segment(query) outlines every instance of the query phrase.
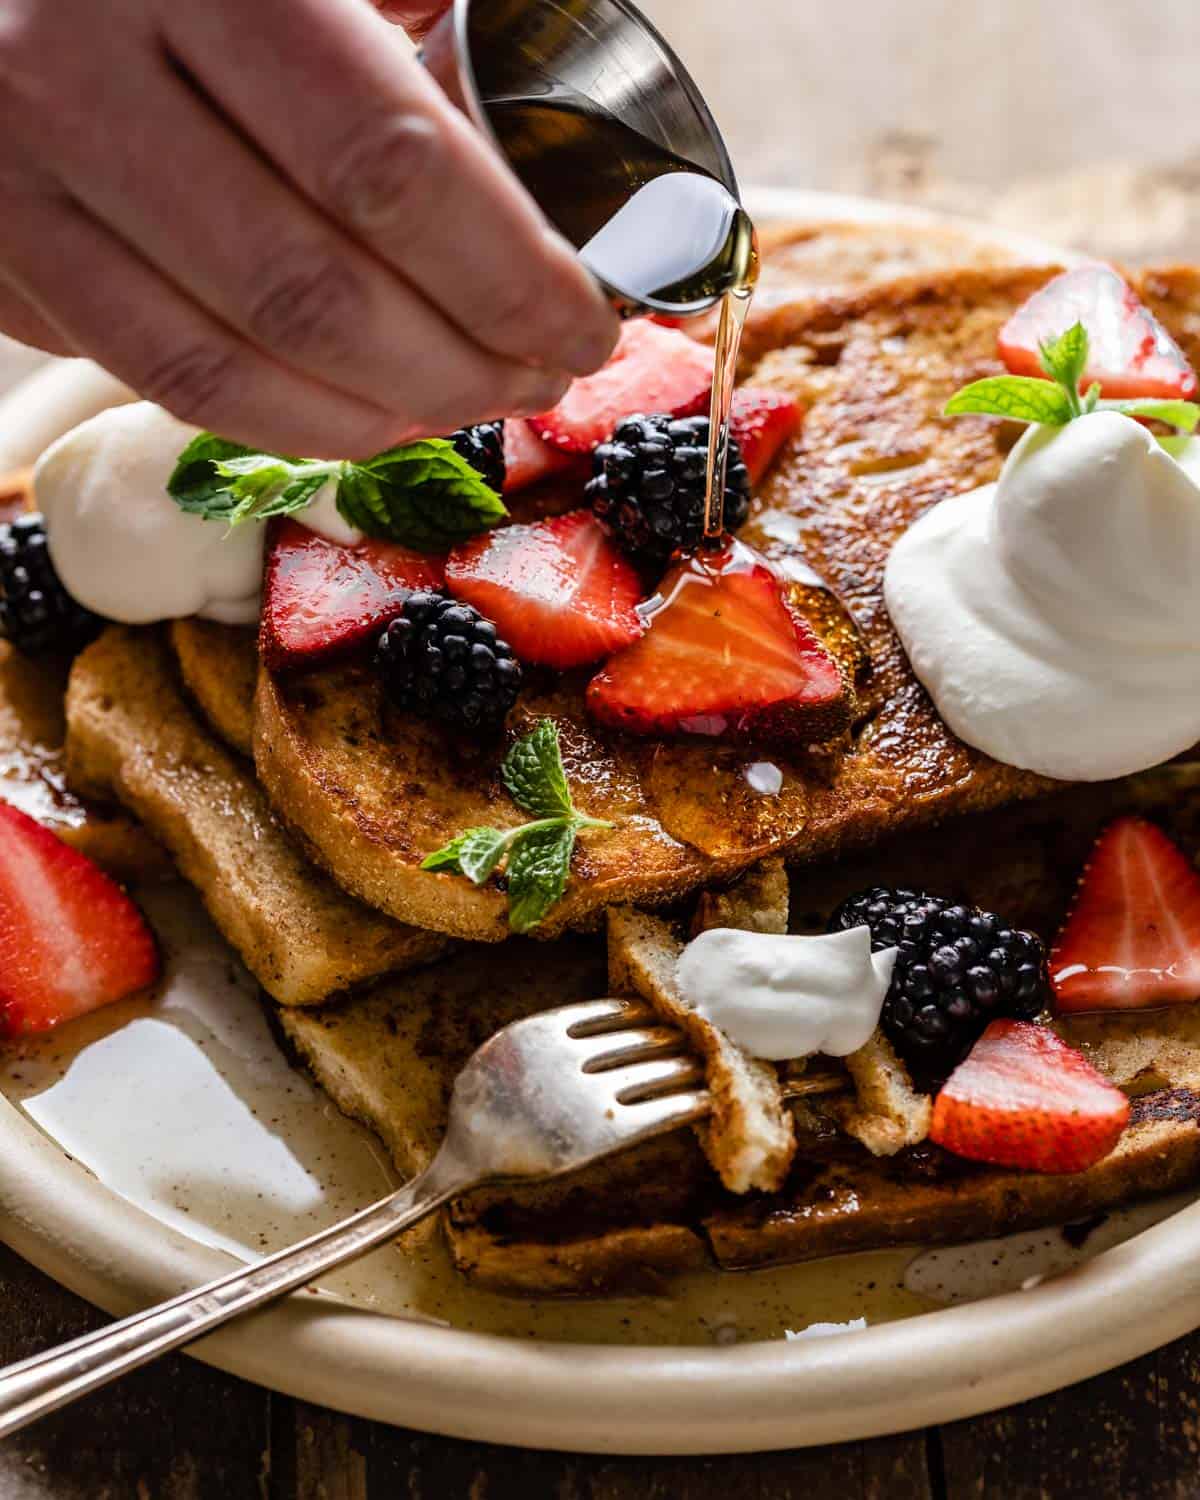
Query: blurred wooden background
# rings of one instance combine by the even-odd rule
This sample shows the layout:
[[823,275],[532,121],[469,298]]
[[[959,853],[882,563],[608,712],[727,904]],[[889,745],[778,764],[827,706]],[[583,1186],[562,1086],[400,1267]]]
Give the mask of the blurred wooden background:
[[726,135],[742,181],[838,190],[954,209],[1081,249],[1118,258],[1200,257],[1200,4],[1186,0],[991,0],[640,0],[695,73]]

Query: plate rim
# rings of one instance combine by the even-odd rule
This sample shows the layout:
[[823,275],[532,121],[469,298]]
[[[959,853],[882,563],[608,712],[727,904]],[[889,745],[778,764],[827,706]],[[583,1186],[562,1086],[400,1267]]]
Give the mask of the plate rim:
[[[1048,1393],[1146,1353],[1200,1325],[1200,1258],[1191,1250],[1200,1225],[1200,1201],[1077,1268],[1038,1286],[833,1337],[706,1348],[575,1344],[500,1337],[390,1316],[305,1293],[220,1331],[188,1351],[211,1365],[280,1392],[349,1413],[447,1436],[533,1448],[626,1455],[708,1454],[763,1451],[855,1440],[955,1420]],[[104,1186],[8,1100],[0,1097],[0,1239],[55,1280],[116,1317],[212,1278],[236,1264],[234,1257],[190,1238]],[[1037,259],[1062,263],[1080,258],[1052,245],[982,223],[879,200],[778,188],[751,188],[745,198],[758,217],[946,224]]]

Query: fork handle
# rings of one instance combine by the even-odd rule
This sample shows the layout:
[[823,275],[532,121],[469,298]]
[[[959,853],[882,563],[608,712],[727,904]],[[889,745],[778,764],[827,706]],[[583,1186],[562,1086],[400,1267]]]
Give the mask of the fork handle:
[[315,1277],[354,1260],[422,1219],[451,1197],[475,1185],[477,1177],[438,1156],[425,1172],[390,1196],[299,1243],[159,1305],[0,1370],[0,1439],[172,1349],[180,1348],[228,1322],[313,1281]]

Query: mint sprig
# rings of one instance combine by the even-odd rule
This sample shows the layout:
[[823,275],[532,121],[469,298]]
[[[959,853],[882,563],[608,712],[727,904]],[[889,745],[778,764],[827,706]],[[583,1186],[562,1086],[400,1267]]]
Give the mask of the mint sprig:
[[1057,427],[1098,410],[1116,411],[1129,416],[1156,420],[1185,433],[1193,433],[1200,422],[1200,405],[1188,401],[1155,399],[1101,400],[1099,383],[1093,383],[1082,396],[1078,389],[1088,362],[1089,338],[1083,324],[1078,321],[1057,338],[1042,342],[1038,358],[1047,378],[1012,375],[993,376],[976,381],[956,393],[945,406],[944,415],[983,414]]
[[308,507],[328,482],[336,483],[336,507],[345,520],[368,536],[393,541],[420,551],[440,552],[501,522],[508,514],[501,498],[446,438],[424,439],[389,450],[363,462],[306,460],[253,451],[209,433],[200,433],[185,447],[167,484],[168,492],[185,511],[234,526],[298,512]]
[[563,895],[578,833],[586,829],[611,828],[611,823],[581,815],[574,806],[563,765],[557,726],[545,719],[509,750],[501,766],[501,777],[514,802],[535,820],[507,831],[478,826],[466,830],[424,860],[421,869],[462,875],[481,886],[504,862],[507,879],[509,926],[519,934],[534,929]]

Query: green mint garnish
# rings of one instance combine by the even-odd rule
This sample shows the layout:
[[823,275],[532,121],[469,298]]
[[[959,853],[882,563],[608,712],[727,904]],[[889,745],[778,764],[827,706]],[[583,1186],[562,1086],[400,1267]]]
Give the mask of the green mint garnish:
[[988,377],[968,385],[954,395],[944,408],[944,415],[983,414],[1060,427],[1074,419],[1099,410],[1117,411],[1126,415],[1156,420],[1186,433],[1193,433],[1200,422],[1200,405],[1188,401],[1154,399],[1100,400],[1100,386],[1094,382],[1082,397],[1078,389],[1087,364],[1090,340],[1082,323],[1077,322],[1058,337],[1041,343],[1039,360],[1047,378],[1007,375]]
[[369,536],[389,540],[423,551],[440,552],[499,523],[508,515],[500,497],[446,439],[424,439],[384,452],[364,462],[302,460],[254,451],[207,433],[198,434],[181,454],[166,488],[182,509],[232,526],[294,513],[307,507],[329,480],[336,483],[336,507],[345,520]]
[[501,777],[514,802],[535,820],[506,831],[483,827],[467,829],[423,861],[422,869],[463,875],[480,886],[506,861],[509,926],[520,934],[537,926],[563,893],[577,836],[582,829],[611,828],[612,823],[583,816],[574,807],[562,762],[557,726],[545,719],[509,750],[501,766]]

